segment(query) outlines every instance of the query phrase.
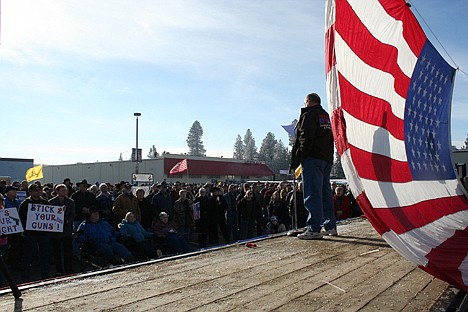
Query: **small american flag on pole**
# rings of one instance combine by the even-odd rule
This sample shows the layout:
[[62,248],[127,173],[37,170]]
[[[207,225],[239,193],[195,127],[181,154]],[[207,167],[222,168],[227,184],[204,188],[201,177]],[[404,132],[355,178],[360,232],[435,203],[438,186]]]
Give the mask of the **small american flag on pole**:
[[450,117],[451,98],[455,71],[440,55],[427,38],[405,0],[326,0],[326,58],[327,92],[337,150],[352,190],[360,206],[374,227],[395,250],[425,271],[462,289],[468,290],[468,201],[466,193],[456,176],[451,160]]
[[187,170],[188,168],[187,163],[187,159],[185,159],[177,163],[174,166],[170,171],[170,174],[175,174],[183,172]]

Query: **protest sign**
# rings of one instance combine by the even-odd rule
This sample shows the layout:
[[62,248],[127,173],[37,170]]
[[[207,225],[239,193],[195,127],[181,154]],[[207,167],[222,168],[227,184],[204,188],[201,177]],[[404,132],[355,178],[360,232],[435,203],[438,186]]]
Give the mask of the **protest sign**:
[[26,230],[38,231],[55,232],[63,232],[64,214],[64,210],[62,206],[55,206],[40,204],[34,204],[30,203],[28,206],[28,210],[26,226]]
[[0,209],[0,234],[5,235],[23,232],[23,228],[16,208],[6,208],[4,209]]
[[200,219],[200,203],[198,202],[192,205],[194,220],[196,220]]
[[27,194],[26,191],[17,191],[17,194],[16,199],[21,202],[25,200],[27,198]]

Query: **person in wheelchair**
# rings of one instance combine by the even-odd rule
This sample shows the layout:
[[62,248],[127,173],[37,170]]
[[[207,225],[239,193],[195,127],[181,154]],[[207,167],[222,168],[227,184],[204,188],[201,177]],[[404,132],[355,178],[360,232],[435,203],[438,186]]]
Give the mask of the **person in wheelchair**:
[[121,241],[132,253],[137,259],[142,260],[149,258],[154,258],[159,257],[163,254],[153,239],[154,233],[146,231],[137,219],[133,212],[128,212],[125,217],[122,221],[118,226],[120,233],[119,237]]
[[96,252],[103,256],[110,264],[120,264],[122,261],[127,262],[134,262],[135,259],[130,251],[122,244],[117,241],[118,233],[114,232],[112,226],[106,221],[100,218],[98,208],[94,206],[89,209],[88,217],[79,225],[77,232],[77,241],[85,246],[83,247],[90,252]]
[[178,232],[176,224],[172,221],[169,221],[169,215],[165,212],[161,212],[159,215],[159,221],[153,222],[153,229],[155,236],[156,241],[157,241],[168,249],[170,253],[175,253],[173,254],[190,252],[191,250],[185,238],[180,234]]

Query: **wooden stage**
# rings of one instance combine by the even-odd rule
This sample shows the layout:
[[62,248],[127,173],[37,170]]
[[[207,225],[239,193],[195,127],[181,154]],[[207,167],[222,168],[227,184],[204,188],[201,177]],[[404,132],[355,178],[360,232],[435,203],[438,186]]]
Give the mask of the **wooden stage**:
[[190,310],[203,311],[410,311],[428,311],[449,285],[434,278],[411,264],[400,256],[385,243],[366,220],[357,220],[338,227],[339,236],[316,241],[305,241],[292,237],[281,236],[257,241],[257,248],[249,248],[244,245],[235,245],[173,260],[157,260],[152,263],[96,276],[71,278],[49,285],[23,290],[22,300],[15,301],[11,293],[0,296],[0,311],[186,311]]

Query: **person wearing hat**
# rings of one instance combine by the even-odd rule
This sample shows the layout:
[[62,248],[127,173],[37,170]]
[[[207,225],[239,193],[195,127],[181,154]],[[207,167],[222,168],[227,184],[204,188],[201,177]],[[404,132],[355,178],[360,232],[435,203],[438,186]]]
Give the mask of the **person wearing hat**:
[[22,180],[24,181],[21,181],[21,188],[20,186],[19,191],[23,191],[26,192],[26,197],[29,196],[28,192],[28,188],[29,184],[26,180]]
[[150,191],[146,198],[149,203],[151,204],[152,197],[159,192],[159,184],[157,183],[155,183],[151,185]]
[[[7,259],[7,262],[16,269],[20,270],[21,254],[22,246],[21,233],[17,233],[9,235],[9,247]],[[7,186],[5,190],[4,205],[5,208],[14,208],[19,209],[21,202],[17,198],[17,189],[12,186]]]
[[172,189],[170,191],[173,204],[174,203],[179,199],[179,193],[181,189],[181,183],[178,181],[177,181],[172,185]]
[[175,254],[189,252],[190,248],[186,240],[178,231],[177,225],[172,221],[169,220],[169,215],[165,212],[161,212],[159,215],[159,220],[153,223],[153,231],[156,237],[157,242],[161,245],[167,247],[170,252]]
[[212,195],[209,200],[210,200],[210,206],[211,208],[209,212],[209,243],[217,245],[219,242],[219,236],[218,231],[221,231],[225,244],[230,243],[230,240],[226,225],[225,216],[228,207],[227,203],[225,199],[221,194],[221,189],[216,186],[211,189]]
[[167,188],[167,184],[164,180],[159,186],[159,191],[152,197],[151,204],[153,208],[153,216],[156,220],[161,212],[166,212],[169,216],[170,220],[174,219],[173,203],[171,195]]
[[114,185],[114,190],[113,195],[114,193],[114,198],[117,198],[122,192],[124,185],[128,183],[129,182],[121,181],[120,182]]
[[195,198],[194,202],[199,210],[199,218],[195,220],[195,229],[198,235],[198,244],[201,249],[207,247],[207,242],[209,233],[210,225],[209,213],[210,209],[210,201],[206,189],[202,186],[198,191],[198,193]]
[[74,200],[75,204],[76,211],[75,222],[80,223],[85,219],[89,211],[89,207],[96,205],[96,198],[92,193],[88,191],[89,184],[86,179],[81,180],[83,181],[77,183],[78,189],[75,193],[72,194],[71,199]]
[[132,188],[131,184],[127,183],[122,187],[122,192],[115,200],[112,210],[116,217],[117,223],[123,220],[128,212],[132,212],[135,216],[138,221],[141,221],[141,212],[138,204],[138,200],[132,192]]
[[126,262],[134,262],[135,259],[129,250],[122,244],[117,241],[118,234],[107,221],[100,219],[99,211],[97,207],[91,206],[87,217],[79,226],[77,232],[77,241],[81,244],[85,244],[86,248],[93,252],[97,252],[103,256],[110,264],[120,264],[122,259]]
[[280,223],[277,217],[278,216],[272,216],[270,219],[270,221],[267,225],[268,234],[275,234],[283,232],[287,231],[286,230],[286,226],[282,223]]
[[113,193],[109,191],[109,186],[105,183],[101,183],[99,186],[99,191],[96,195],[96,204],[99,210],[100,214],[100,218],[105,219],[111,226],[115,227],[116,223],[115,216],[112,211],[115,200]]
[[[75,219],[73,224],[74,234],[76,232],[80,223],[84,221],[89,211],[89,208],[96,205],[96,199],[94,195],[90,192],[88,190],[89,185],[86,179],[84,179],[80,182],[76,183],[78,190],[71,195],[71,199],[75,202]],[[79,244],[77,243],[75,238],[73,245],[73,254],[78,257],[79,251]]]
[[71,178],[65,178],[63,182],[63,183],[66,187],[68,191],[68,197],[71,198],[72,194],[75,192],[73,188],[73,184],[70,179]]
[[[19,215],[24,229],[23,236],[24,234],[23,245],[23,251],[21,265],[21,274],[23,282],[30,281],[30,269],[32,264],[36,258],[39,258],[41,275],[42,280],[49,277],[49,257],[50,233],[45,231],[40,231],[26,230],[27,217],[29,208],[29,204],[42,204],[47,206],[48,202],[42,198],[42,187],[34,183],[29,186],[29,192],[30,196],[25,199],[21,204],[19,210]],[[37,256],[37,249],[39,249],[39,256]]]
[[0,180],[0,194],[4,195],[5,194],[5,190],[7,186],[7,184],[6,180]]
[[16,207],[18,210],[21,203],[17,200],[17,188],[12,186],[7,186],[5,190],[5,208],[11,208]]
[[237,190],[237,185],[231,183],[228,188],[228,192],[225,193],[224,196],[227,205],[226,220],[227,228],[230,240],[235,242],[239,239],[238,216],[236,208],[236,203],[237,203],[236,199],[238,195]]
[[208,183],[205,183],[203,187],[204,187],[208,196],[212,193],[211,192],[212,184],[210,182],[206,182]]
[[192,233],[195,225],[192,206],[192,201],[187,198],[187,192],[184,188],[179,191],[179,197],[174,203],[174,209],[175,215],[174,220],[182,236],[189,242]]
[[[73,235],[73,224],[75,217],[75,204],[73,200],[68,197],[68,192],[66,184],[59,184],[55,186],[55,192],[57,195],[49,200],[49,205],[63,207],[64,213],[63,231],[60,233],[51,233],[51,240],[53,247],[55,267],[56,267],[56,274],[59,276],[64,273],[68,275],[73,273],[72,265],[73,257],[72,247]],[[62,252],[63,254],[63,263],[62,260]]]

